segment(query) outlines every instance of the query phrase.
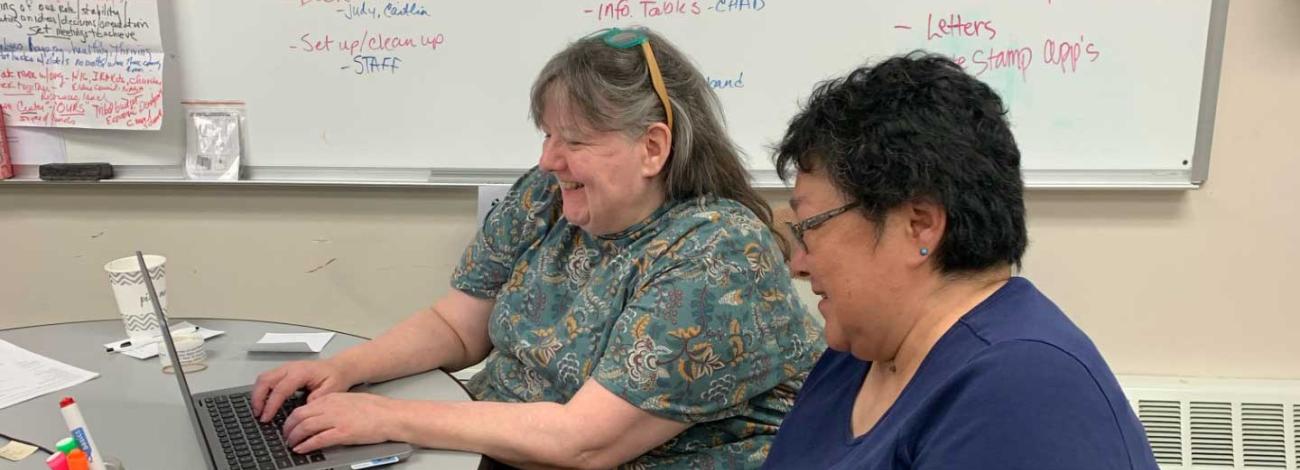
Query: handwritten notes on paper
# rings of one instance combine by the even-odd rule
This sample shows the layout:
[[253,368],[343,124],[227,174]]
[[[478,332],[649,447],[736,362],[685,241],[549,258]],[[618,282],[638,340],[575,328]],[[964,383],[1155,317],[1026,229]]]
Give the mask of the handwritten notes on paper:
[[162,73],[164,57],[159,32],[156,0],[0,0],[0,103],[10,126],[77,127],[119,129],[160,129],[163,113],[162,99],[163,87]]

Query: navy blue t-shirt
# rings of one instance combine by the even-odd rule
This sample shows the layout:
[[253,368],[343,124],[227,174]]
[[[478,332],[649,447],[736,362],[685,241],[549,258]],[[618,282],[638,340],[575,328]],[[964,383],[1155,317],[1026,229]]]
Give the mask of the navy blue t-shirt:
[[1024,278],[1014,278],[957,322],[934,346],[902,393],[871,430],[861,436],[852,436],[851,417],[855,399],[870,365],[846,353],[827,350],[815,366],[780,429],[764,468],[779,469],[999,469],[1158,470],[1144,432],[1112,373],[1091,341],[1049,300]]

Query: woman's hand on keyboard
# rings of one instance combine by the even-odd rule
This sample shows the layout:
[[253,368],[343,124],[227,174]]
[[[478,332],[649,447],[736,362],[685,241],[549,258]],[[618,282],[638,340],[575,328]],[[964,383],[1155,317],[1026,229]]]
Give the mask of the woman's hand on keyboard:
[[295,409],[285,422],[283,430],[286,443],[295,453],[306,453],[336,445],[368,444],[394,440],[393,426],[399,421],[394,415],[404,412],[399,409],[399,401],[382,396],[365,393],[339,393],[326,396]]
[[253,389],[252,398],[253,410],[261,422],[269,422],[286,399],[298,391],[305,389],[309,391],[308,402],[329,394],[346,391],[354,384],[343,369],[329,361],[300,361],[288,363],[259,375]]

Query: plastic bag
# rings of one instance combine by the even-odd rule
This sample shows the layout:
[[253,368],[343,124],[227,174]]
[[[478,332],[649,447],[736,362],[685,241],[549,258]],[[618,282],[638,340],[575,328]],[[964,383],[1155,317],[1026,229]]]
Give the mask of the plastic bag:
[[239,180],[240,164],[243,155],[246,117],[243,101],[184,101],[186,117],[186,145],[185,174],[187,178],[199,180]]

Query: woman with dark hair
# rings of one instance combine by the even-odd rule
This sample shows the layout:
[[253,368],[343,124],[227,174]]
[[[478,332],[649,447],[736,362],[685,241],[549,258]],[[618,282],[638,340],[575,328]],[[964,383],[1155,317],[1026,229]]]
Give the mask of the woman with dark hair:
[[[818,328],[797,299],[772,225],[770,209],[748,184],[748,174],[735,147],[724,131],[718,101],[699,71],[665,39],[645,29],[609,29],[575,42],[549,60],[532,86],[532,118],[543,134],[539,167],[525,174],[491,213],[453,273],[450,292],[379,337],[326,360],[293,363],[260,375],[253,394],[254,408],[264,420],[270,419],[286,397],[303,387],[311,389],[307,405],[292,411],[283,428],[297,453],[334,445],[394,440],[435,448],[468,450],[522,467],[757,468],[763,460],[784,414],[821,348]],[[487,359],[483,370],[466,385],[478,402],[405,401],[345,392],[354,384],[385,380],[437,368],[456,370]]]
[[817,296],[829,347],[811,372],[770,453],[766,468],[941,469],[1157,469],[1145,435],[1110,369],[1088,337],[1027,279],[1014,276],[1027,245],[1019,151],[1005,117],[1006,109],[994,91],[945,58],[913,52],[819,85],[778,146],[777,167],[783,178],[798,170],[791,205],[799,221],[789,224],[796,245],[791,263],[794,273],[808,277]]

